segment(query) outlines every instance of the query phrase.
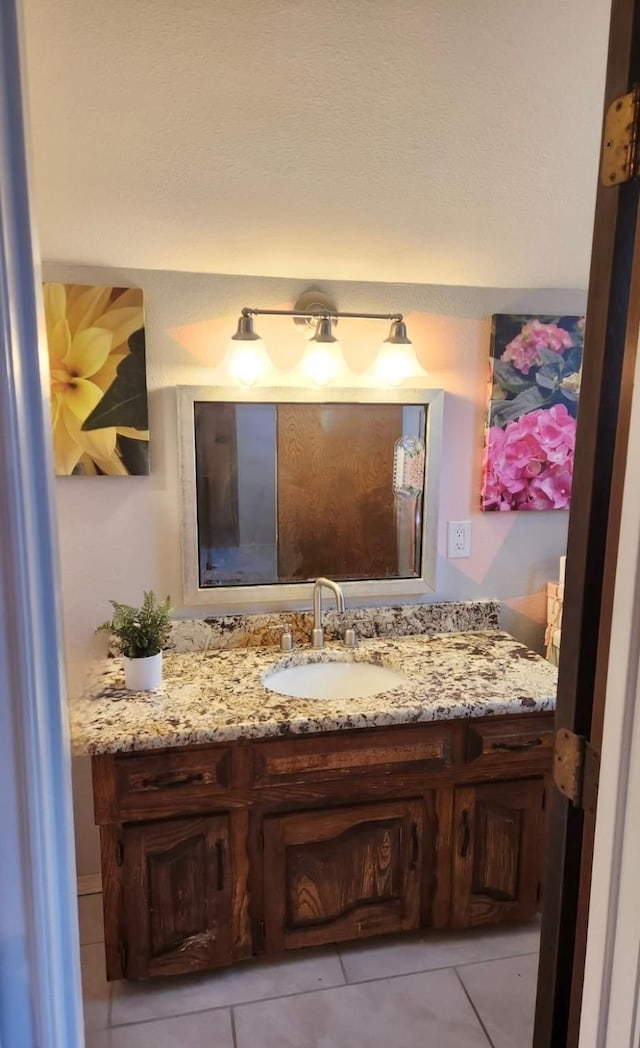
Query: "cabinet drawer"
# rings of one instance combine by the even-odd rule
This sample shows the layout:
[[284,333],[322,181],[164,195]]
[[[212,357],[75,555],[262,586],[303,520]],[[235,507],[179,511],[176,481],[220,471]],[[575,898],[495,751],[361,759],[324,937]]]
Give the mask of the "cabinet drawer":
[[506,718],[502,725],[500,717],[490,723],[470,724],[468,728],[467,743],[467,761],[472,762],[481,762],[485,764],[494,764],[522,760],[523,756],[528,754],[532,757],[539,755],[542,761],[551,759],[554,731],[554,719],[552,715],[536,718],[528,718],[519,724],[514,718]]
[[400,738],[392,732],[380,730],[358,736],[352,733],[324,738],[298,739],[257,744],[253,747],[252,760],[253,784],[264,786],[335,779],[348,775],[375,775],[393,772],[417,773],[451,765],[453,730],[439,726],[422,730],[413,729],[411,738]]
[[129,755],[118,757],[115,762],[116,796],[121,817],[134,817],[147,814],[163,815],[174,810],[179,811],[197,810],[210,798],[227,791],[231,783],[231,750],[226,747],[178,752],[166,752],[156,755]]

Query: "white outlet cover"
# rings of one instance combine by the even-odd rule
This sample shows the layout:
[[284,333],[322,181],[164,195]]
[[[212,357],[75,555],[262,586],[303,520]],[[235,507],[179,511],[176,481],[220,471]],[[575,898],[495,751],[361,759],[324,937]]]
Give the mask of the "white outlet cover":
[[447,525],[447,555],[449,559],[467,558],[471,556],[471,521],[449,521]]

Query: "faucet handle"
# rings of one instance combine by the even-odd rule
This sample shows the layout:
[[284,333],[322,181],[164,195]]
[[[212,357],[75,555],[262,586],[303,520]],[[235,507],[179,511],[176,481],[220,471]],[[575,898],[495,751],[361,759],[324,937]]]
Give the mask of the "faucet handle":
[[324,629],[321,627],[314,627],[311,632],[311,644],[314,649],[322,649],[324,646]]

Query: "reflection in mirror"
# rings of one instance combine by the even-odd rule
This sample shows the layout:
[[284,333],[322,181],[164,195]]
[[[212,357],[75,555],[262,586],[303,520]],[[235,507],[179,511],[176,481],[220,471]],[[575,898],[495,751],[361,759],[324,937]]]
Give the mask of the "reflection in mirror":
[[340,581],[421,577],[422,571],[422,529],[427,431],[427,405],[410,403],[246,403],[194,401],[197,532],[200,588],[302,582],[324,574]]
[[238,389],[203,386],[179,386],[177,396],[182,498],[182,558],[184,602],[240,612],[249,607],[263,611],[308,606],[312,595],[312,579],[324,574],[340,580],[348,601],[416,597],[436,592],[439,482],[444,396],[441,389],[298,389],[290,387]]

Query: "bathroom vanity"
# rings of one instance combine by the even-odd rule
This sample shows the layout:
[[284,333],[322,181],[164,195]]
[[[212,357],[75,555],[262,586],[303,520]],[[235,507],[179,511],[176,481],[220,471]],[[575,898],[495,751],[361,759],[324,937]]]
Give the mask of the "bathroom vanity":
[[[124,693],[116,659],[104,664],[72,715],[76,751],[92,753],[95,818],[100,827],[108,979],[135,979],[212,969],[256,955],[425,927],[443,930],[532,918],[540,904],[545,834],[545,799],[551,769],[556,670],[498,629],[473,632],[366,640],[351,654],[336,644],[319,653],[297,651],[286,657],[272,647],[167,655],[163,691],[149,696]],[[307,700],[287,698],[264,688],[270,671],[313,658],[372,661],[401,671],[412,684],[370,698]]]

